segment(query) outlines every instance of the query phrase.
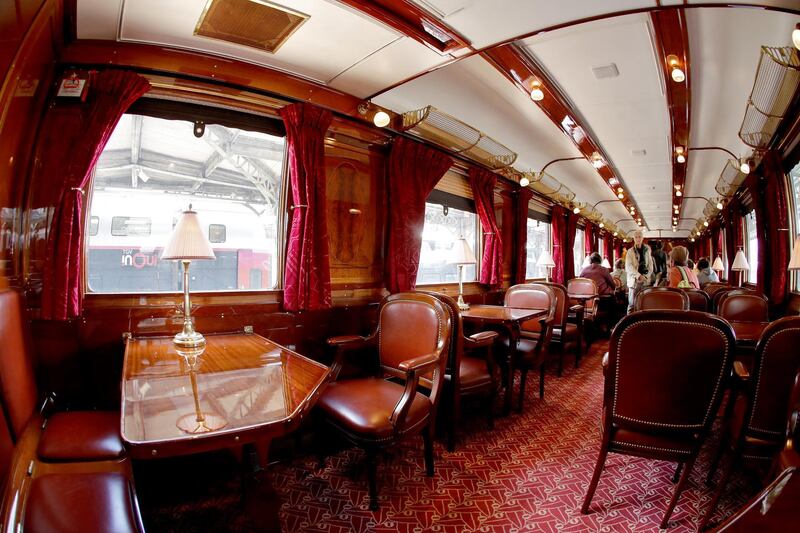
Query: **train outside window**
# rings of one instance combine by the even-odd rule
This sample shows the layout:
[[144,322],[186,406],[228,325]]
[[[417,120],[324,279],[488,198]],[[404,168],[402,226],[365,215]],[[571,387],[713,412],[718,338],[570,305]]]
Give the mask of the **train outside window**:
[[[791,242],[793,246],[794,239],[800,232],[800,163],[797,163],[791,170],[789,174],[794,216],[794,230]],[[794,290],[800,292],[800,271],[793,272],[794,280]]]
[[584,243],[585,233],[583,229],[578,228],[576,232],[573,250],[574,270],[575,276],[578,276],[582,270],[584,261],[587,256]]
[[200,291],[274,289],[278,280],[279,218],[278,210],[283,184],[284,139],[275,135],[207,123],[203,136],[195,137],[192,121],[170,120],[142,115],[124,114],[97,162],[92,187],[87,258],[88,290],[100,293],[139,293],[177,291],[182,289],[179,262],[160,259],[161,253],[181,213],[191,205],[198,214],[217,259],[194,262],[191,269],[192,289]]
[[757,223],[755,210],[751,210],[744,218],[744,225],[746,249],[746,255],[748,262],[749,269],[747,272],[747,281],[754,284],[757,283],[758,261],[758,250]]
[[[479,254],[477,238],[477,227],[478,221],[475,213],[450,207],[446,208],[440,204],[426,203],[425,218],[417,280],[417,284],[458,283],[458,270],[457,265],[449,262],[453,250],[457,240],[462,236],[478,258]],[[464,281],[475,281],[477,277],[477,269],[475,264],[468,264],[464,269]]]
[[548,273],[547,267],[537,265],[538,259],[545,250],[551,251],[550,240],[550,224],[527,218],[526,264],[526,278],[529,279],[547,277]]

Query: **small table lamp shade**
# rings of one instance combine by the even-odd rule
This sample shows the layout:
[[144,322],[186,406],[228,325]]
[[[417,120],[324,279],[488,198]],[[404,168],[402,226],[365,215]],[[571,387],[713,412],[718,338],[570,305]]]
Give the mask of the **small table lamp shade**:
[[604,257],[602,261],[601,266],[606,268],[610,270],[611,266],[607,258]]
[[721,271],[725,270],[723,262],[721,257],[717,256],[713,263],[712,268],[712,270],[717,271]]
[[554,260],[549,250],[543,250],[537,261],[537,266],[547,267],[551,268],[555,267]]
[[788,270],[800,270],[800,235],[798,235],[794,242],[793,250],[792,250],[788,267]]
[[743,251],[739,249],[734,259],[733,265],[732,265],[731,269],[735,271],[746,271],[750,269],[747,259]]
[[172,260],[215,259],[215,255],[208,240],[201,227],[196,212],[192,210],[190,205],[188,210],[184,211],[180,219],[175,227],[168,243],[161,255],[161,259]]
[[465,238],[461,237],[454,244],[452,252],[448,257],[446,262],[449,264],[474,264],[477,262],[474,254],[471,248]]

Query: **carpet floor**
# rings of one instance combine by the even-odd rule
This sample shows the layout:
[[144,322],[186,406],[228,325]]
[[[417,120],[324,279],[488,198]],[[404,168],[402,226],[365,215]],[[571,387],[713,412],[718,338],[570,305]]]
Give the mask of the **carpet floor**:
[[[545,399],[539,400],[536,374],[530,376],[524,413],[496,419],[493,432],[486,425],[483,405],[466,405],[456,452],[449,453],[438,441],[435,448],[435,477],[425,477],[421,437],[413,438],[379,461],[380,511],[370,512],[362,451],[345,448],[328,457],[321,469],[312,453],[297,453],[269,468],[268,478],[282,500],[280,515],[283,532],[503,532],[656,531],[673,490],[674,463],[610,454],[588,516],[579,511],[599,450],[603,378],[600,359],[608,343],[596,342],[577,370],[569,368],[560,379],[551,372],[547,374]],[[263,529],[258,517],[266,499],[241,498],[239,470],[230,455],[204,455],[202,471],[194,464],[200,457],[136,465],[137,487],[148,531],[249,531]],[[718,428],[704,447],[670,522],[670,532],[694,531],[713,493],[703,482],[717,441]],[[712,520],[719,522],[758,490],[757,473],[736,472]]]

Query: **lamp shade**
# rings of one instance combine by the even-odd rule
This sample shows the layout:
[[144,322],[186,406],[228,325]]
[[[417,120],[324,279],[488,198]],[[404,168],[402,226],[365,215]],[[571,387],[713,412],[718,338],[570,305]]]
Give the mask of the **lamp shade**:
[[731,269],[735,271],[745,271],[750,269],[747,259],[743,251],[739,249],[736,255]]
[[536,262],[537,266],[546,267],[555,267],[554,261],[550,251],[544,249]]
[[451,254],[448,257],[446,262],[449,264],[472,264],[476,263],[476,258],[472,250],[466,240],[462,237],[455,241]]
[[610,270],[611,266],[607,258],[604,257],[602,261],[601,266],[606,268]]
[[800,270],[800,235],[798,235],[795,240],[788,267],[789,270]]
[[725,268],[721,257],[717,256],[713,263],[712,268],[712,270],[717,271],[721,271],[725,270]]
[[161,259],[176,260],[215,259],[215,255],[200,224],[196,212],[192,210],[190,205],[188,210],[184,211],[173,231],[169,241],[162,253]]

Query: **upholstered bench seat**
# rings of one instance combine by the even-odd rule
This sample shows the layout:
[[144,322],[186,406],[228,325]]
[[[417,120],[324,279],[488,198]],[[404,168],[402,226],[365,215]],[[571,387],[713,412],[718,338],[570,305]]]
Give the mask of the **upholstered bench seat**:
[[47,462],[66,462],[111,460],[123,458],[125,451],[120,435],[119,412],[86,411],[59,412],[49,418],[38,446],[37,453],[40,459]]

